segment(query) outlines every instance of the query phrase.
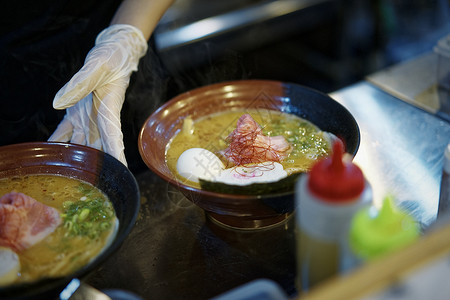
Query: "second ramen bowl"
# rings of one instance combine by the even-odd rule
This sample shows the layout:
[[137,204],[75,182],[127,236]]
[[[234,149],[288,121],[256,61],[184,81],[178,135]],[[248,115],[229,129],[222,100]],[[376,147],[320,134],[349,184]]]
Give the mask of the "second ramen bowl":
[[279,224],[288,219],[295,210],[294,189],[287,192],[256,195],[244,195],[212,192],[193,187],[177,179],[167,166],[165,156],[166,148],[171,139],[182,127],[184,118],[190,117],[195,121],[210,114],[237,109],[269,109],[294,114],[315,124],[323,131],[331,132],[344,142],[346,152],[354,156],[359,148],[360,136],[359,128],[354,118],[343,106],[327,95],[312,89],[300,85],[275,81],[259,80],[242,80],[214,84],[202,87],[180,94],[163,105],[152,114],[146,121],[141,130],[138,141],[140,154],[150,170],[175,187],[187,198],[206,212],[207,217],[217,223],[230,228],[251,230],[265,228]]
[[18,283],[7,286],[0,286],[0,299],[59,299],[59,293],[75,278],[82,280],[98,268],[114,253],[118,250],[134,226],[140,207],[140,192],[135,178],[131,171],[119,161],[108,154],[90,147],[67,143],[51,142],[31,142],[4,146],[0,147],[0,178],[34,175],[52,175],[63,176],[83,181],[91,184],[101,190],[109,199],[112,203],[119,222],[117,232],[111,242],[105,246],[101,253],[79,269],[65,276],[53,278],[45,278],[44,274],[41,279],[27,283]]

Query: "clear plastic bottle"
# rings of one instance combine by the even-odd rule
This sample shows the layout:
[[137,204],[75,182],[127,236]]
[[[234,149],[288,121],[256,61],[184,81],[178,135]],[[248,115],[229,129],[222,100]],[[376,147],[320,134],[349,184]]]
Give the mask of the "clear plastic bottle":
[[342,269],[342,257],[348,252],[342,248],[348,244],[348,232],[352,216],[364,205],[370,205],[372,198],[372,190],[359,167],[350,160],[344,161],[343,144],[338,140],[333,145],[333,152],[332,156],[316,163],[312,168],[310,172],[301,176],[296,187],[296,198],[297,210],[296,214],[297,238],[297,287],[303,291],[307,290],[317,284],[339,273]]

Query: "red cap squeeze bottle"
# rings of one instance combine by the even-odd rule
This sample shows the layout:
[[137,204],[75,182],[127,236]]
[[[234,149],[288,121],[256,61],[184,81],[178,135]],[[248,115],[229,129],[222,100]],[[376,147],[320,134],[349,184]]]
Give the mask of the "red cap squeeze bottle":
[[348,231],[352,217],[362,206],[369,205],[372,200],[372,191],[360,168],[349,159],[344,159],[344,145],[339,139],[333,143],[333,152],[331,156],[317,162],[312,167],[309,173],[303,174],[297,183],[296,190],[296,212],[298,269],[299,278],[297,280],[297,284],[304,292],[316,284],[345,270],[345,258],[348,251]]
[[365,187],[365,181],[363,173],[360,168],[351,162],[344,162],[343,157],[343,143],[337,139],[333,145],[333,152],[332,157],[317,162],[312,168],[309,174],[308,188],[314,196],[328,202],[345,202],[352,201],[362,193]]

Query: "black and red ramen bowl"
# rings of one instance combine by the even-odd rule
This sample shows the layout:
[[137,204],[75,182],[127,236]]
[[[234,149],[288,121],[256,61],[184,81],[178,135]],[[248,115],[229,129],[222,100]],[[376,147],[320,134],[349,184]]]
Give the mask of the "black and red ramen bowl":
[[89,147],[67,143],[47,142],[28,143],[16,144],[0,147],[0,178],[40,174],[48,174],[65,176],[87,182],[98,188],[106,194],[112,203],[119,222],[117,232],[112,241],[106,245],[102,252],[87,264],[73,273],[63,277],[44,279],[28,283],[16,284],[0,287],[0,299],[58,299],[59,294],[74,277],[81,280],[97,268],[111,255],[119,248],[130,232],[137,217],[140,205],[140,195],[138,186],[135,178],[128,168],[115,158],[101,151]]
[[275,81],[259,80],[242,80],[214,84],[198,88],[181,94],[170,100],[154,112],[146,121],[141,130],[138,141],[140,154],[149,169],[178,189],[184,196],[204,210],[209,218],[227,227],[242,229],[256,229],[265,228],[281,223],[290,217],[295,210],[294,199],[294,189],[286,192],[255,195],[246,195],[212,192],[193,187],[178,180],[168,168],[165,157],[166,147],[174,135],[178,133],[182,127],[184,119],[189,116],[195,121],[208,115],[224,111],[236,109],[269,109],[294,114],[315,124],[323,131],[331,132],[344,142],[346,152],[354,156],[358,149],[360,141],[360,134],[358,125],[349,111],[329,96],[316,90],[295,84]]

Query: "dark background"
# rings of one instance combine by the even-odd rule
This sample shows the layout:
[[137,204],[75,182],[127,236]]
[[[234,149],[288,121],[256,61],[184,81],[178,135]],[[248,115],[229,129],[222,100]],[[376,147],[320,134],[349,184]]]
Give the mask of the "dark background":
[[[188,87],[221,80],[221,76],[225,79],[263,78],[300,83],[328,93],[360,80],[367,74],[431,50],[438,39],[450,33],[449,20],[449,0],[398,0],[394,1],[382,0],[358,0],[298,1],[280,0],[277,2],[305,3],[304,8],[261,21],[256,21],[223,33],[214,34],[197,41],[193,41],[188,45],[179,45],[171,49],[160,49],[159,54],[167,68],[178,78],[194,78]],[[266,4],[275,1],[249,0],[208,1],[202,0],[177,1],[164,17],[155,33],[156,41],[161,34],[205,19],[241,11],[250,8],[262,7]],[[207,77],[218,70],[223,70],[214,76]]]

